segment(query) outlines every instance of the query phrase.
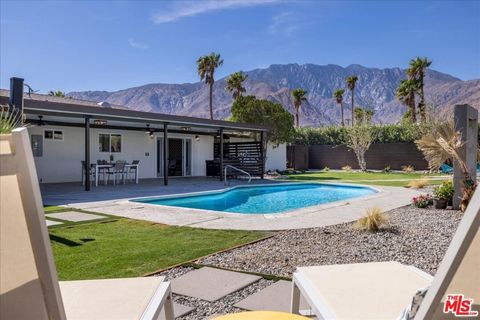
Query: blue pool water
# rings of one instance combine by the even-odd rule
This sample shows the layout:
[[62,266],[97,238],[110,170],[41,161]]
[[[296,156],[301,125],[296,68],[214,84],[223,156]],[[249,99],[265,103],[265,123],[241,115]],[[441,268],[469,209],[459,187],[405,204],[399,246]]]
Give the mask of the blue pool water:
[[279,213],[292,210],[326,203],[341,200],[359,197],[376,193],[374,189],[366,187],[332,185],[324,184],[304,183],[306,184],[297,184],[262,186],[254,186],[235,188],[229,191],[200,195],[170,198],[152,198],[133,200],[139,202],[160,205],[228,212],[234,213],[251,214]]

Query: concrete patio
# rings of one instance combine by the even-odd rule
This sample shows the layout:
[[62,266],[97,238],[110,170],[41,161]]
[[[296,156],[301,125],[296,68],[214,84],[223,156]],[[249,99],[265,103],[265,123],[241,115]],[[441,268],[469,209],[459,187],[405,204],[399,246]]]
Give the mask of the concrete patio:
[[[54,205],[63,205],[74,208],[89,210],[95,212],[165,224],[213,229],[266,230],[280,230],[319,227],[354,221],[364,215],[366,209],[378,207],[386,211],[410,204],[412,197],[418,195],[420,191],[397,187],[375,187],[379,192],[373,195],[338,201],[277,214],[243,214],[175,207],[170,207],[140,203],[129,201],[133,198],[181,194],[193,192],[222,190],[226,188],[223,183],[213,178],[183,178],[171,180],[170,186],[165,186],[157,179],[142,180],[140,184],[131,184],[112,186],[99,186],[88,192],[84,191],[80,184],[48,184],[42,185],[42,195],[45,204]],[[284,181],[264,180],[252,180],[251,184],[289,183]],[[245,185],[247,181],[232,181],[230,187]]]

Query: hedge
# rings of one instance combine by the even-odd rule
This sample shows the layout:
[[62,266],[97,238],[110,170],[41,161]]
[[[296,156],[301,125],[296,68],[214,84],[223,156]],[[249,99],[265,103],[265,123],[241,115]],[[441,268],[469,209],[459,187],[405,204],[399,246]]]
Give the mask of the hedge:
[[[328,126],[329,127],[312,128],[310,127],[297,129],[296,143],[310,145],[336,145],[345,144],[348,130],[350,130],[350,127]],[[374,139],[373,143],[384,143],[413,142],[422,136],[428,129],[426,126],[418,125],[403,125],[394,124],[390,125],[373,125],[372,127]]]

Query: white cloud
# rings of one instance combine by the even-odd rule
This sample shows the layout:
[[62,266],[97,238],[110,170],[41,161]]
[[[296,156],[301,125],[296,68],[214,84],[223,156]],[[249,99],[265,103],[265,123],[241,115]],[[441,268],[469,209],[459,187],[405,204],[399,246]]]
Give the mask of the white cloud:
[[129,45],[134,48],[139,49],[147,49],[149,47],[148,45],[144,43],[138,42],[132,38],[129,38],[128,41]]
[[172,22],[182,18],[189,17],[208,12],[247,7],[251,7],[272,4],[279,2],[283,0],[209,0],[203,1],[178,1],[173,5],[160,12],[154,14],[152,19],[155,24],[158,24]]
[[290,35],[299,27],[295,20],[296,20],[294,14],[291,12],[284,12],[272,17],[272,20],[268,28],[268,31],[273,34],[277,34]]

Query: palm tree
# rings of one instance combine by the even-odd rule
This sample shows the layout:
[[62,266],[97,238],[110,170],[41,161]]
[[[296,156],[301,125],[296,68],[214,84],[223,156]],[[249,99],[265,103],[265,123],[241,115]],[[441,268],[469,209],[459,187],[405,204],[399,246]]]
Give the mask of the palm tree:
[[65,97],[65,93],[59,90],[54,90],[56,91],[50,91],[48,92],[48,96],[63,97]]
[[354,75],[347,77],[346,81],[348,89],[351,91],[351,103],[352,121],[352,127],[354,124],[354,92],[356,84],[357,80],[358,82],[358,77]]
[[416,114],[415,95],[418,90],[418,81],[414,79],[402,79],[399,86],[396,91],[396,95],[398,100],[403,104],[409,108],[408,113],[412,123],[416,123]]
[[302,104],[302,103],[307,101],[307,100],[306,96],[307,92],[299,87],[291,92],[296,113],[295,115],[296,121],[296,126],[298,129],[299,125],[299,111]]
[[206,82],[205,83],[209,85],[209,103],[210,119],[214,120],[213,119],[213,90],[214,78],[215,70],[223,64],[223,60],[221,59],[220,54],[212,53],[209,55],[203,56],[197,59],[197,70],[201,80]]
[[343,101],[343,97],[345,90],[343,89],[338,89],[334,92],[333,96],[335,99],[337,104],[339,104],[341,109],[341,122],[342,126],[345,126],[344,118]]
[[232,73],[227,79],[226,82],[226,90],[232,93],[233,97],[234,101],[235,100],[242,95],[242,93],[246,92],[246,90],[244,86],[243,85],[244,81],[247,79],[247,75],[242,72],[242,71]]
[[426,122],[425,98],[424,93],[424,79],[426,70],[432,63],[432,61],[429,61],[426,57],[424,58],[417,57],[417,58],[411,60],[409,65],[409,69],[407,70],[407,74],[412,78],[416,79],[418,82],[420,100],[418,104],[418,109],[421,116],[421,121]]

